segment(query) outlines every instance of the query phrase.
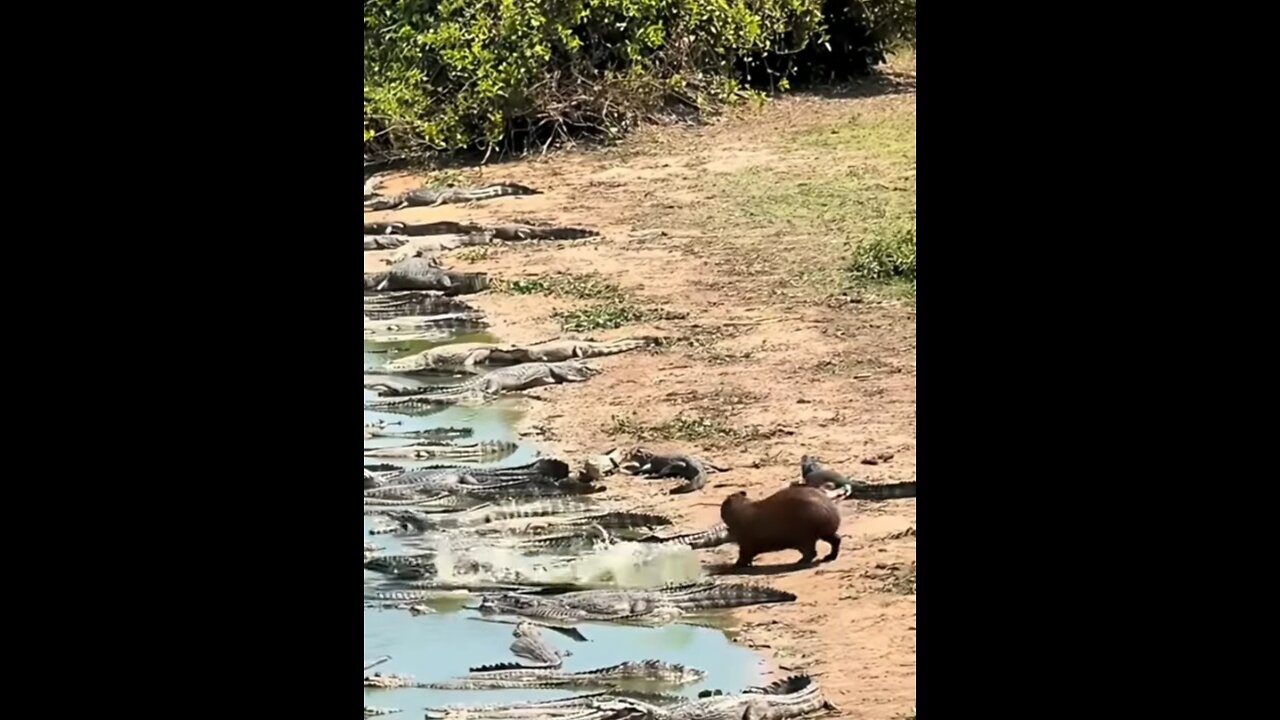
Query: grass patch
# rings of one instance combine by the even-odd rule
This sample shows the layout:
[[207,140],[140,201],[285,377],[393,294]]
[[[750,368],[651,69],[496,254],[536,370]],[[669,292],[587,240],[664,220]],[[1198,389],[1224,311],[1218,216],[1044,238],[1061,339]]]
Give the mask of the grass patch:
[[890,227],[853,246],[847,269],[848,276],[856,285],[891,286],[898,288],[910,298],[914,298],[916,290],[916,233],[914,225],[908,226],[904,224]]
[[493,286],[497,291],[517,295],[538,295],[585,300],[603,300],[620,301],[625,298],[625,293],[618,285],[605,279],[597,273],[581,274],[562,273],[537,278],[508,281],[504,280],[495,281]]
[[768,433],[757,426],[741,427],[733,426],[716,417],[688,415],[682,411],[672,418],[661,423],[649,424],[633,415],[613,417],[611,426],[605,431],[612,436],[626,436],[645,441],[683,441],[713,445],[742,443],[769,437]]
[[555,312],[552,316],[567,332],[585,332],[616,329],[629,324],[674,318],[670,314],[648,308],[637,302],[625,291],[616,284],[595,273],[582,274],[562,273],[537,278],[508,281],[499,279],[492,284],[498,291],[516,295],[540,295],[577,300],[598,301],[588,306]]
[[473,263],[487,260],[495,254],[495,249],[487,246],[481,246],[460,251],[454,256],[463,261]]
[[[784,297],[803,302],[845,295],[854,279],[864,289],[914,295],[914,244],[916,180],[915,100],[907,97],[868,100],[855,117],[832,117],[791,132],[781,130],[760,149],[771,157],[741,171],[708,173],[700,189],[710,203],[675,209],[676,219],[658,219],[665,225],[684,223],[704,229],[705,249],[719,258],[719,275],[763,295]],[[812,113],[833,113],[832,106],[816,103]]]
[[640,307],[623,302],[615,302],[594,305],[582,308],[557,312],[552,316],[559,321],[563,330],[570,332],[584,332],[615,329],[629,324],[649,321],[660,317]]

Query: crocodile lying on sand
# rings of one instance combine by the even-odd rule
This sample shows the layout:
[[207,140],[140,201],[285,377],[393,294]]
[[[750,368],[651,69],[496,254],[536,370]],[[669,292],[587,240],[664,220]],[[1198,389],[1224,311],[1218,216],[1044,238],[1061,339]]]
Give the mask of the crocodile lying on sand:
[[697,699],[636,693],[619,690],[594,693],[553,700],[463,707],[426,708],[426,720],[526,720],[563,717],[575,720],[790,720],[813,715],[821,711],[838,711],[825,698],[816,680],[807,675],[794,675],[762,687],[751,687],[738,694],[703,692]]
[[453,367],[469,367],[477,365],[508,365],[530,363],[554,363],[613,355],[651,346],[658,341],[654,337],[636,337],[601,342],[568,338],[559,338],[525,346],[484,343],[453,344],[430,349],[388,362],[385,367],[386,372],[407,373],[429,369]]
[[388,457],[418,459],[447,458],[465,458],[475,462],[493,462],[509,456],[518,449],[517,443],[509,441],[497,441],[491,440],[465,445],[441,444],[415,444],[403,446],[372,448],[366,448],[363,454],[367,457]]
[[482,232],[484,228],[478,225],[460,223],[449,221],[422,223],[388,222],[365,223],[363,231],[366,237],[373,235],[395,235],[417,237],[437,235],[465,235]]
[[528,668],[515,663],[502,663],[472,668],[467,676],[451,681],[428,683],[417,683],[404,686],[432,689],[472,690],[518,688],[584,687],[610,688],[620,683],[650,683],[675,686],[701,682],[705,677],[705,672],[697,669],[657,660],[627,661],[611,666],[587,671],[571,672],[550,668]]
[[432,290],[450,294],[460,294],[481,292],[489,287],[488,276],[482,273],[456,273],[445,270],[427,258],[411,257],[398,262],[383,272],[364,274],[364,289],[380,292],[402,290]]
[[537,190],[514,183],[496,183],[477,189],[462,189],[448,188],[440,189],[424,188],[390,196],[378,196],[365,201],[363,206],[367,210],[399,209],[409,207],[434,207],[444,204],[473,202],[507,196],[524,196],[542,194]]
[[[660,455],[643,448],[634,448],[620,465],[620,469],[627,470],[638,476],[654,478],[666,478],[677,477],[685,479],[685,483],[670,490],[668,494],[682,494],[694,492],[703,488],[706,482],[707,470],[703,462],[693,456],[681,454],[671,455]],[[728,468],[721,468],[708,463],[707,466],[718,472],[725,472]]]
[[832,487],[842,492],[845,497],[868,500],[880,500],[916,497],[916,481],[911,481],[894,483],[874,484],[851,479],[836,471],[821,465],[817,458],[806,454],[801,459],[801,480],[794,484],[822,488]]
[[506,393],[511,393],[554,384],[582,382],[597,374],[599,370],[576,360],[555,363],[532,363],[502,368],[455,385],[445,386],[425,387],[422,392],[402,397],[382,398],[368,402],[368,408],[380,409],[427,404],[449,403],[471,398],[484,398]]

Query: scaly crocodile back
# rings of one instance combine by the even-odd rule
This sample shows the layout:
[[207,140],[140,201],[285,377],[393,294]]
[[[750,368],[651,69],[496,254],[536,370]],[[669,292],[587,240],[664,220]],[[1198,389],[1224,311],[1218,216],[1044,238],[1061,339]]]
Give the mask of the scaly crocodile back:
[[916,497],[916,480],[903,482],[882,484],[860,483],[851,483],[846,496],[858,499],[875,500],[895,499],[912,497]]

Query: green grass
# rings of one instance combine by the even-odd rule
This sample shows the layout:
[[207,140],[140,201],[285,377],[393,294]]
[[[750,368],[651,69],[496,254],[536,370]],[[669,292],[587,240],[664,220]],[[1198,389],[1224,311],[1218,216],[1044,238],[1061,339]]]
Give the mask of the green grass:
[[537,278],[508,281],[499,279],[494,285],[498,291],[516,295],[538,295],[596,302],[586,306],[555,312],[552,317],[559,321],[564,330],[570,332],[585,332],[615,329],[626,325],[668,318],[666,314],[646,307],[636,301],[615,283],[606,280],[597,273],[580,274],[562,273]]
[[858,114],[792,133],[782,131],[765,146],[771,159],[737,172],[708,174],[702,189],[716,207],[713,212],[702,206],[685,210],[687,221],[706,225],[727,264],[724,274],[734,278],[775,278],[758,286],[772,293],[810,299],[843,295],[854,289],[914,298],[915,269],[916,121],[914,103],[900,98],[873,104]]
[[539,295],[584,300],[599,300],[620,301],[625,298],[625,293],[617,284],[606,280],[597,273],[580,274],[560,273],[537,278],[508,281],[499,279],[494,285],[496,291],[519,295]]
[[872,287],[880,286],[899,289],[906,297],[914,298],[916,289],[916,234],[914,226],[899,225],[886,228],[881,232],[853,245],[847,271],[854,284]]
[[633,415],[612,417],[612,426],[605,431],[612,436],[625,436],[644,441],[681,441],[713,445],[736,444],[764,438],[769,435],[757,426],[739,427],[727,424],[721,418],[701,415],[694,416],[681,412],[674,417],[658,424],[649,424]]
[[553,317],[558,320],[565,331],[574,332],[584,332],[614,329],[630,324],[649,321],[660,317],[638,306],[622,302],[613,302],[593,305],[587,307],[553,313]]

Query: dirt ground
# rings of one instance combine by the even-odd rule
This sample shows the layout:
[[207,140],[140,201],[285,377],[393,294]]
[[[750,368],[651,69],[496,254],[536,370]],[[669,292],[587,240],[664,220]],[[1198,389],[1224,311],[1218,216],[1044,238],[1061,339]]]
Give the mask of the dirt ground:
[[[636,444],[697,454],[732,470],[711,475],[706,490],[691,496],[665,495],[674,482],[610,478],[606,500],[672,517],[682,532],[717,523],[719,503],[727,493],[743,488],[756,500],[799,478],[799,457],[808,452],[852,476],[875,482],[915,479],[915,316],[913,303],[890,291],[850,291],[845,274],[850,246],[898,213],[915,211],[915,72],[902,70],[838,97],[796,97],[734,112],[710,126],[648,129],[611,150],[559,153],[528,161],[438,174],[430,182],[518,182],[544,191],[541,195],[460,205],[366,213],[366,220],[538,222],[598,229],[603,237],[581,241],[449,251],[440,258],[454,270],[484,271],[500,281],[586,275],[617,286],[615,306],[635,310],[633,321],[619,328],[564,333],[554,313],[600,305],[588,289],[525,295],[494,290],[465,300],[488,313],[494,334],[508,342],[537,341],[568,333],[600,340],[655,333],[669,339],[665,347],[593,360],[604,372],[587,382],[534,390],[522,432],[558,456],[576,460],[618,446]],[[843,717],[877,720],[910,717],[915,704],[915,499],[845,503],[840,559],[817,568],[770,574],[767,569],[795,561],[793,552],[761,556],[754,579],[798,594],[796,603],[741,610],[738,641],[767,655],[774,678],[801,671],[815,675]],[[428,177],[388,178],[381,193],[417,187]],[[733,562],[735,545],[702,552],[707,564]],[[365,253],[368,271],[392,253]]]

